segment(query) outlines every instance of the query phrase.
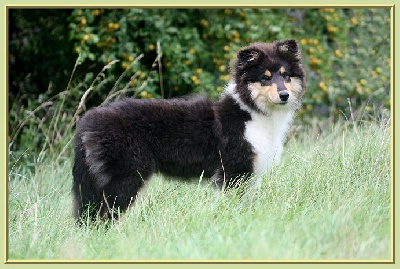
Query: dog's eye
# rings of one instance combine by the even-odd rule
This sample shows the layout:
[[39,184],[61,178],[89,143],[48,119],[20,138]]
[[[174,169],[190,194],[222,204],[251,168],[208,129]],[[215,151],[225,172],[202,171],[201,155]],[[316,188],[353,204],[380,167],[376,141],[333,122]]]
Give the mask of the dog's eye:
[[286,72],[285,72],[281,74],[282,78],[286,81],[289,81],[290,79],[290,77],[288,73]]
[[264,75],[261,79],[262,84],[263,83],[266,83],[270,81],[271,79],[271,77],[269,76]]

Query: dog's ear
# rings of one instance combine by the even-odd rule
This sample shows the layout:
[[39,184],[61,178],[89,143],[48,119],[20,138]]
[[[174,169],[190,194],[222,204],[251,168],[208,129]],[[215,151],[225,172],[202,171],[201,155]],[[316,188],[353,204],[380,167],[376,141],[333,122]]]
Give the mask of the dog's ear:
[[284,55],[294,60],[298,60],[297,61],[301,60],[301,53],[298,45],[296,41],[294,40],[288,40],[281,42],[282,41],[277,41],[275,44],[276,47],[280,54]]
[[237,55],[237,60],[238,58],[237,64],[239,69],[243,69],[254,65],[259,61],[261,53],[261,51],[253,47],[254,48],[249,47],[251,48],[245,48],[239,51]]

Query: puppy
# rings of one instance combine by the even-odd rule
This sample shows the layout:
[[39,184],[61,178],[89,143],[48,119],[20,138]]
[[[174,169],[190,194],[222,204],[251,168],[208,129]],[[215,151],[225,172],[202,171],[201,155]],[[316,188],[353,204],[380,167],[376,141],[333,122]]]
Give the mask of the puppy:
[[282,152],[285,136],[296,110],[300,108],[302,96],[306,88],[306,78],[298,45],[294,40],[270,43],[256,43],[240,50],[231,67],[231,79],[219,101],[213,102],[203,97],[181,98],[165,100],[140,100],[129,98],[117,101],[105,107],[96,108],[87,112],[77,125],[75,144],[75,160],[73,168],[73,186],[74,214],[77,219],[83,216],[88,216],[92,219],[117,218],[116,212],[124,212],[133,203],[138,192],[147,180],[156,172],[184,180],[202,175],[211,179],[220,188],[229,188],[235,186],[239,179],[245,180],[252,176],[260,178],[270,167],[278,161]]

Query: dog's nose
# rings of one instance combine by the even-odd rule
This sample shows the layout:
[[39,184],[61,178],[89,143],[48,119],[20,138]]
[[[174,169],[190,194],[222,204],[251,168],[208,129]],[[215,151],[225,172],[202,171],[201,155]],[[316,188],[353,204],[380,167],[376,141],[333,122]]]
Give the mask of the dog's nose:
[[289,95],[288,91],[281,91],[280,93],[279,91],[279,96],[281,100],[282,101],[286,102],[289,98]]

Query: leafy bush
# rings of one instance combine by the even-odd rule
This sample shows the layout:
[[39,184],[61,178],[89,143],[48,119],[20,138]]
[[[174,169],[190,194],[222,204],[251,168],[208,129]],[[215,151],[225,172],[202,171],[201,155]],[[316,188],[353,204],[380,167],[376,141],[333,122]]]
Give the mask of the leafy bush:
[[[292,38],[299,40],[302,46],[309,77],[309,93],[305,99],[306,109],[302,114],[310,116],[310,112],[320,111],[325,116],[337,117],[340,111],[346,111],[348,107],[347,98],[351,98],[354,104],[360,106],[366,100],[372,99],[367,110],[374,104],[384,105],[388,108],[390,104],[387,97],[389,92],[390,52],[390,18],[389,9],[313,9],[295,10],[273,9],[215,9],[211,10],[193,9],[137,9],[109,10],[88,9],[74,11],[75,22],[71,23],[71,34],[74,38],[76,51],[82,53],[82,57],[105,64],[115,59],[121,59],[121,66],[124,70],[134,58],[144,52],[146,56],[140,65],[141,75],[132,81],[133,86],[147,77],[151,80],[141,94],[142,97],[169,97],[204,90],[215,98],[228,80],[228,64],[239,48],[251,42],[261,42]],[[161,43],[163,81],[160,81],[159,70],[152,64],[157,56],[157,41]],[[161,88],[165,89],[166,93],[161,93]]]

